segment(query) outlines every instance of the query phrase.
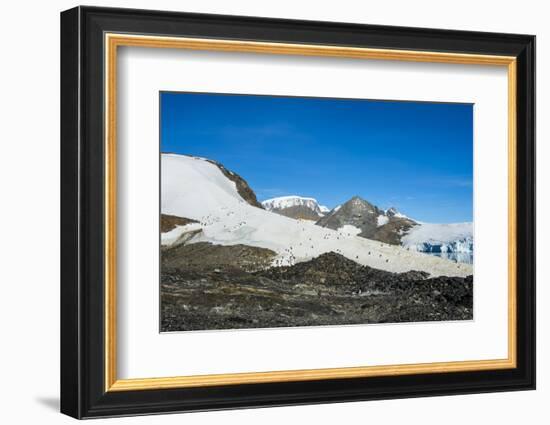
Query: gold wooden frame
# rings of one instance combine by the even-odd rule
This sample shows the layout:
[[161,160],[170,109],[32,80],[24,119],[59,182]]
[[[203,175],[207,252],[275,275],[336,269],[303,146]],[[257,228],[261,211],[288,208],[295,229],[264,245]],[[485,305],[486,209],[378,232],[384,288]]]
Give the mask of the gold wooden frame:
[[[517,246],[516,211],[516,57],[470,54],[329,46],[297,44],[150,36],[107,33],[105,37],[105,202],[105,273],[105,391],[122,391],[227,385],[380,376],[491,370],[515,368],[517,364],[516,341],[516,294],[517,290],[516,261]],[[116,195],[116,140],[117,52],[119,46],[163,48],[315,56],[460,64],[505,66],[508,73],[508,356],[504,359],[356,367],[203,375],[134,379],[117,379],[116,368]]]

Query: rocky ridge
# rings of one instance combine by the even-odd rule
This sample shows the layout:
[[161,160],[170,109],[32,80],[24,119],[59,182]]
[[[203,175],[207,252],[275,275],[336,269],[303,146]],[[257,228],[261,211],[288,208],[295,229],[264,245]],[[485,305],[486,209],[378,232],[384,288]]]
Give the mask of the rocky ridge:
[[356,231],[356,235],[369,239],[375,240],[394,245],[400,245],[401,241],[401,236],[418,223],[401,214],[394,208],[383,210],[358,196],[355,196],[347,202],[332,210],[326,215],[318,220],[316,224],[320,226],[338,230],[344,228],[344,226],[352,226]]

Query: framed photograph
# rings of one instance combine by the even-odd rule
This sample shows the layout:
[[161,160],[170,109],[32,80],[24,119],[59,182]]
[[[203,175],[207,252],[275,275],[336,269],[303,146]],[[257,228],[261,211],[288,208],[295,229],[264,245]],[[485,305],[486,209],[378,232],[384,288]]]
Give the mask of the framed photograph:
[[61,13],[61,161],[62,165],[61,412],[80,418],[535,389],[535,75],[535,36],[119,9],[79,7]]

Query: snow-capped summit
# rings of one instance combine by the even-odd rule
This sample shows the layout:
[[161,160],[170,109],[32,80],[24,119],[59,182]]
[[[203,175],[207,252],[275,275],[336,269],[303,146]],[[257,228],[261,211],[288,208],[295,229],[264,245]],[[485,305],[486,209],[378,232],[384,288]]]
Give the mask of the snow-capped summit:
[[410,218],[400,212],[394,207],[391,207],[386,210],[385,211],[385,215],[389,217],[406,218]]
[[278,197],[266,200],[261,203],[266,210],[296,219],[317,220],[325,215],[330,210],[325,206],[319,205],[318,201],[315,198],[298,196],[294,195],[295,196],[288,196]]

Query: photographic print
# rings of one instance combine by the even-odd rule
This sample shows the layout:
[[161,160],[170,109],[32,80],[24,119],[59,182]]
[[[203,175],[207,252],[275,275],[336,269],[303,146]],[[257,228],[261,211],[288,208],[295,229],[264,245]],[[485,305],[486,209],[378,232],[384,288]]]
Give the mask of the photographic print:
[[80,6],[61,13],[61,270],[60,411],[77,419],[274,406],[344,402],[534,389],[536,368],[535,113],[535,35],[323,22]]
[[462,320],[473,320],[473,104],[176,92],[160,92],[160,258],[160,320],[162,332]]

